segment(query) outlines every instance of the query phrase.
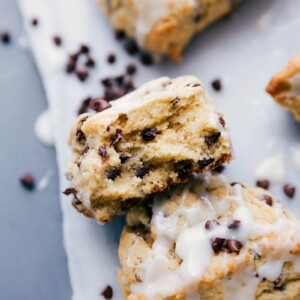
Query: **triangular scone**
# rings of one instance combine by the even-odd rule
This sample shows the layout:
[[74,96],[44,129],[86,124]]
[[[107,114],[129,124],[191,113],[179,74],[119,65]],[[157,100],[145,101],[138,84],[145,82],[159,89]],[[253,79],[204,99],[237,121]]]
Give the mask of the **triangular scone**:
[[143,207],[132,209],[127,216],[127,225],[123,231],[119,249],[120,267],[119,278],[125,298],[131,300],[181,300],[188,299],[221,300],[299,300],[300,290],[300,222],[265,190],[259,188],[246,186],[235,182],[229,182],[224,176],[207,174],[195,177],[193,181],[175,188],[169,192],[154,198],[153,203]]
[[231,161],[231,143],[223,117],[216,109],[215,105],[204,89],[202,84],[197,78],[190,76],[184,76],[176,79],[162,78],[150,82],[139,89],[111,103],[112,107],[100,113],[92,115],[85,114],[80,116],[72,127],[69,140],[74,156],[68,166],[67,175],[72,184],[75,197],[73,203],[77,209],[103,223],[108,221],[144,200],[149,196],[167,189],[172,185],[187,181],[189,173],[202,173],[214,168],[225,162]]
[[295,119],[300,122],[300,55],[299,55],[292,58],[284,69],[273,76],[266,89],[267,92],[274,98],[277,103],[291,111],[293,114]]

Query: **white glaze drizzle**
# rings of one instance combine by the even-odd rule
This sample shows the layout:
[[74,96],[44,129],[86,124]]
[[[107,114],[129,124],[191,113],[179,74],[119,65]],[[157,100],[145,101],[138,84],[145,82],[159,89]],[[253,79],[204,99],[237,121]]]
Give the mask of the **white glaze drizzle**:
[[[275,224],[261,224],[254,221],[252,212],[243,198],[242,187],[239,183],[231,187],[223,175],[215,176],[208,174],[204,176],[200,176],[192,183],[186,185],[184,189],[177,188],[173,193],[173,197],[180,196],[180,203],[177,210],[172,214],[164,215],[164,204],[168,201],[167,197],[159,196],[154,203],[153,210],[153,215],[151,223],[156,233],[156,238],[149,254],[148,259],[143,265],[145,277],[144,282],[138,283],[131,286],[131,292],[145,294],[147,299],[151,300],[158,296],[169,296],[184,289],[187,299],[200,299],[197,290],[197,286],[205,270],[209,268],[214,255],[211,246],[211,239],[216,237],[237,240],[253,249],[255,253],[262,254],[262,245],[267,247],[270,243],[268,237],[269,233],[284,231],[285,243],[282,249],[271,251],[265,264],[260,267],[255,274],[254,265],[251,265],[223,281],[224,299],[231,299],[236,300],[240,299],[251,300],[255,299],[255,292],[258,284],[264,278],[275,281],[280,275],[284,262],[291,261],[295,263],[295,268],[300,270],[300,261],[299,257],[289,254],[290,250],[295,248],[296,244],[300,242],[300,226],[298,221],[284,217],[282,203],[276,203],[273,207],[274,211],[278,218]],[[224,214],[229,208],[231,202],[236,202],[238,206],[233,215],[233,219],[242,221],[238,230],[230,230],[227,226],[227,221],[213,227],[209,230],[205,229],[206,220],[215,219]],[[213,194],[206,191],[207,186],[224,186],[226,191],[223,199],[214,199]],[[169,256],[169,252],[175,241],[175,254],[183,260],[179,267],[174,269]],[[200,201],[187,208],[185,202],[189,192],[197,193]],[[227,261],[231,254],[221,252],[224,272],[228,272],[228,266]],[[234,257],[237,264],[242,263],[246,252],[243,247],[240,254]],[[177,223],[182,215],[187,220],[180,228]],[[253,242],[248,239],[260,237],[259,242]],[[130,249],[127,264],[130,266]]]

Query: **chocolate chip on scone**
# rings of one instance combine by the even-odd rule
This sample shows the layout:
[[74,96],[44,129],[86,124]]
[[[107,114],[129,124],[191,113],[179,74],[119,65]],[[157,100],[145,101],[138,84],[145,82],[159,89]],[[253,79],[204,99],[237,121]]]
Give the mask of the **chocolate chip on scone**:
[[[152,194],[163,191],[173,185],[187,181],[191,173],[202,173],[214,169],[225,162],[229,162],[231,158],[231,144],[227,128],[219,120],[221,115],[198,79],[191,76],[184,76],[176,79],[162,78],[150,82],[139,89],[115,101],[110,102],[111,106],[96,114],[85,114],[80,116],[72,128],[69,138],[69,142],[74,155],[73,159],[69,164],[67,172],[74,188],[78,191],[77,196],[100,224],[121,214],[131,206],[144,200]],[[100,100],[99,107],[104,105]]]
[[[179,300],[190,299],[223,300],[227,299],[288,300],[295,300],[299,298],[300,292],[300,222],[264,189],[237,184],[233,185],[222,175],[207,174],[191,177],[189,182],[155,197],[150,205],[132,209],[127,215],[127,226],[123,229],[119,249],[120,266],[119,279],[125,299],[142,299]],[[271,207],[260,200],[267,197],[274,200]]]

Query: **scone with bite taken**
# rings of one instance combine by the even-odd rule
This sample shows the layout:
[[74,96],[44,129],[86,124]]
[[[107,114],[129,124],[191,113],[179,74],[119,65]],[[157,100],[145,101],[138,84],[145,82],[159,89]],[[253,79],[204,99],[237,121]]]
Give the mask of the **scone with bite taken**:
[[294,117],[297,121],[300,121],[300,54],[291,59],[283,70],[274,75],[271,80],[266,89],[266,90],[275,100],[278,103],[283,107],[289,110],[293,113]]
[[156,56],[168,56],[174,60],[180,60],[184,49],[187,44],[196,33],[201,31],[211,24],[232,12],[242,0],[158,0],[140,0],[136,1],[130,0],[98,0],[105,13],[108,15],[111,20],[113,27],[118,30],[122,30],[130,38],[136,40],[139,46]]
[[213,300],[300,300],[300,222],[288,211],[265,190],[228,181],[223,175],[213,175],[209,174],[194,176],[189,183],[178,186],[156,197],[145,205],[131,210],[127,216],[127,225],[123,231],[119,249],[120,266],[119,277],[125,298],[129,300],[181,300],[190,299]]
[[97,114],[83,114],[77,119],[72,128],[69,138],[69,143],[73,152],[73,160],[68,164],[67,175],[73,187],[65,192],[74,195],[73,205],[81,212],[103,224],[143,201],[147,201],[151,195],[163,191],[176,184],[187,182],[190,173],[203,173],[231,160],[231,144],[227,128],[222,114],[217,111],[213,101],[207,93],[199,80],[192,76],[185,76],[174,79],[164,77],[148,83],[137,90],[111,103],[111,107]]

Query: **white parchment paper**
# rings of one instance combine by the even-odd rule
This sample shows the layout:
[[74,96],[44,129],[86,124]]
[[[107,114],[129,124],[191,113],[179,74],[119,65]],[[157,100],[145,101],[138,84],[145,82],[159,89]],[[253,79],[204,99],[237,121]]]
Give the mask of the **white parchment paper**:
[[[278,107],[264,91],[265,87],[273,73],[282,68],[290,57],[300,52],[300,0],[246,0],[244,4],[232,17],[213,26],[205,32],[197,36],[187,49],[184,61],[180,64],[165,62],[150,68],[139,66],[135,82],[139,85],[151,79],[162,76],[175,76],[187,74],[196,75],[203,81],[221,109],[225,112],[226,121],[230,126],[236,158],[227,169],[227,174],[236,180],[253,183],[253,175],[257,165],[271,155],[282,155],[286,169],[286,182],[292,182],[300,188],[299,179],[299,169],[292,161],[293,149],[299,148],[300,138],[300,126],[293,121],[289,113]],[[102,95],[99,79],[109,75],[116,75],[123,72],[126,64],[136,60],[127,55],[115,40],[108,21],[93,0],[19,0],[20,8],[24,18],[25,27],[29,36],[35,58],[47,95],[52,116],[60,175],[61,190],[68,186],[64,176],[65,168],[69,155],[66,139],[70,125],[74,119],[79,103],[84,97]],[[122,218],[104,226],[100,226],[78,214],[72,207],[69,199],[62,195],[61,200],[64,221],[63,225],[65,248],[67,253],[74,300],[99,300],[99,293],[108,283],[114,287],[114,299],[122,299],[117,280],[117,246],[123,222]],[[97,66],[86,83],[80,83],[74,76],[66,76],[64,70],[67,54],[76,50],[82,42],[90,45],[97,62]],[[282,185],[277,184],[270,190],[300,217],[300,189],[295,199],[287,200],[282,191]],[[224,89],[218,93],[211,89],[210,82],[220,76]],[[111,52],[117,53],[117,63],[111,67],[105,62],[106,56]],[[55,47],[51,39],[58,33],[63,39],[63,47]],[[38,26],[32,27],[29,20],[36,16],[39,20]]]

